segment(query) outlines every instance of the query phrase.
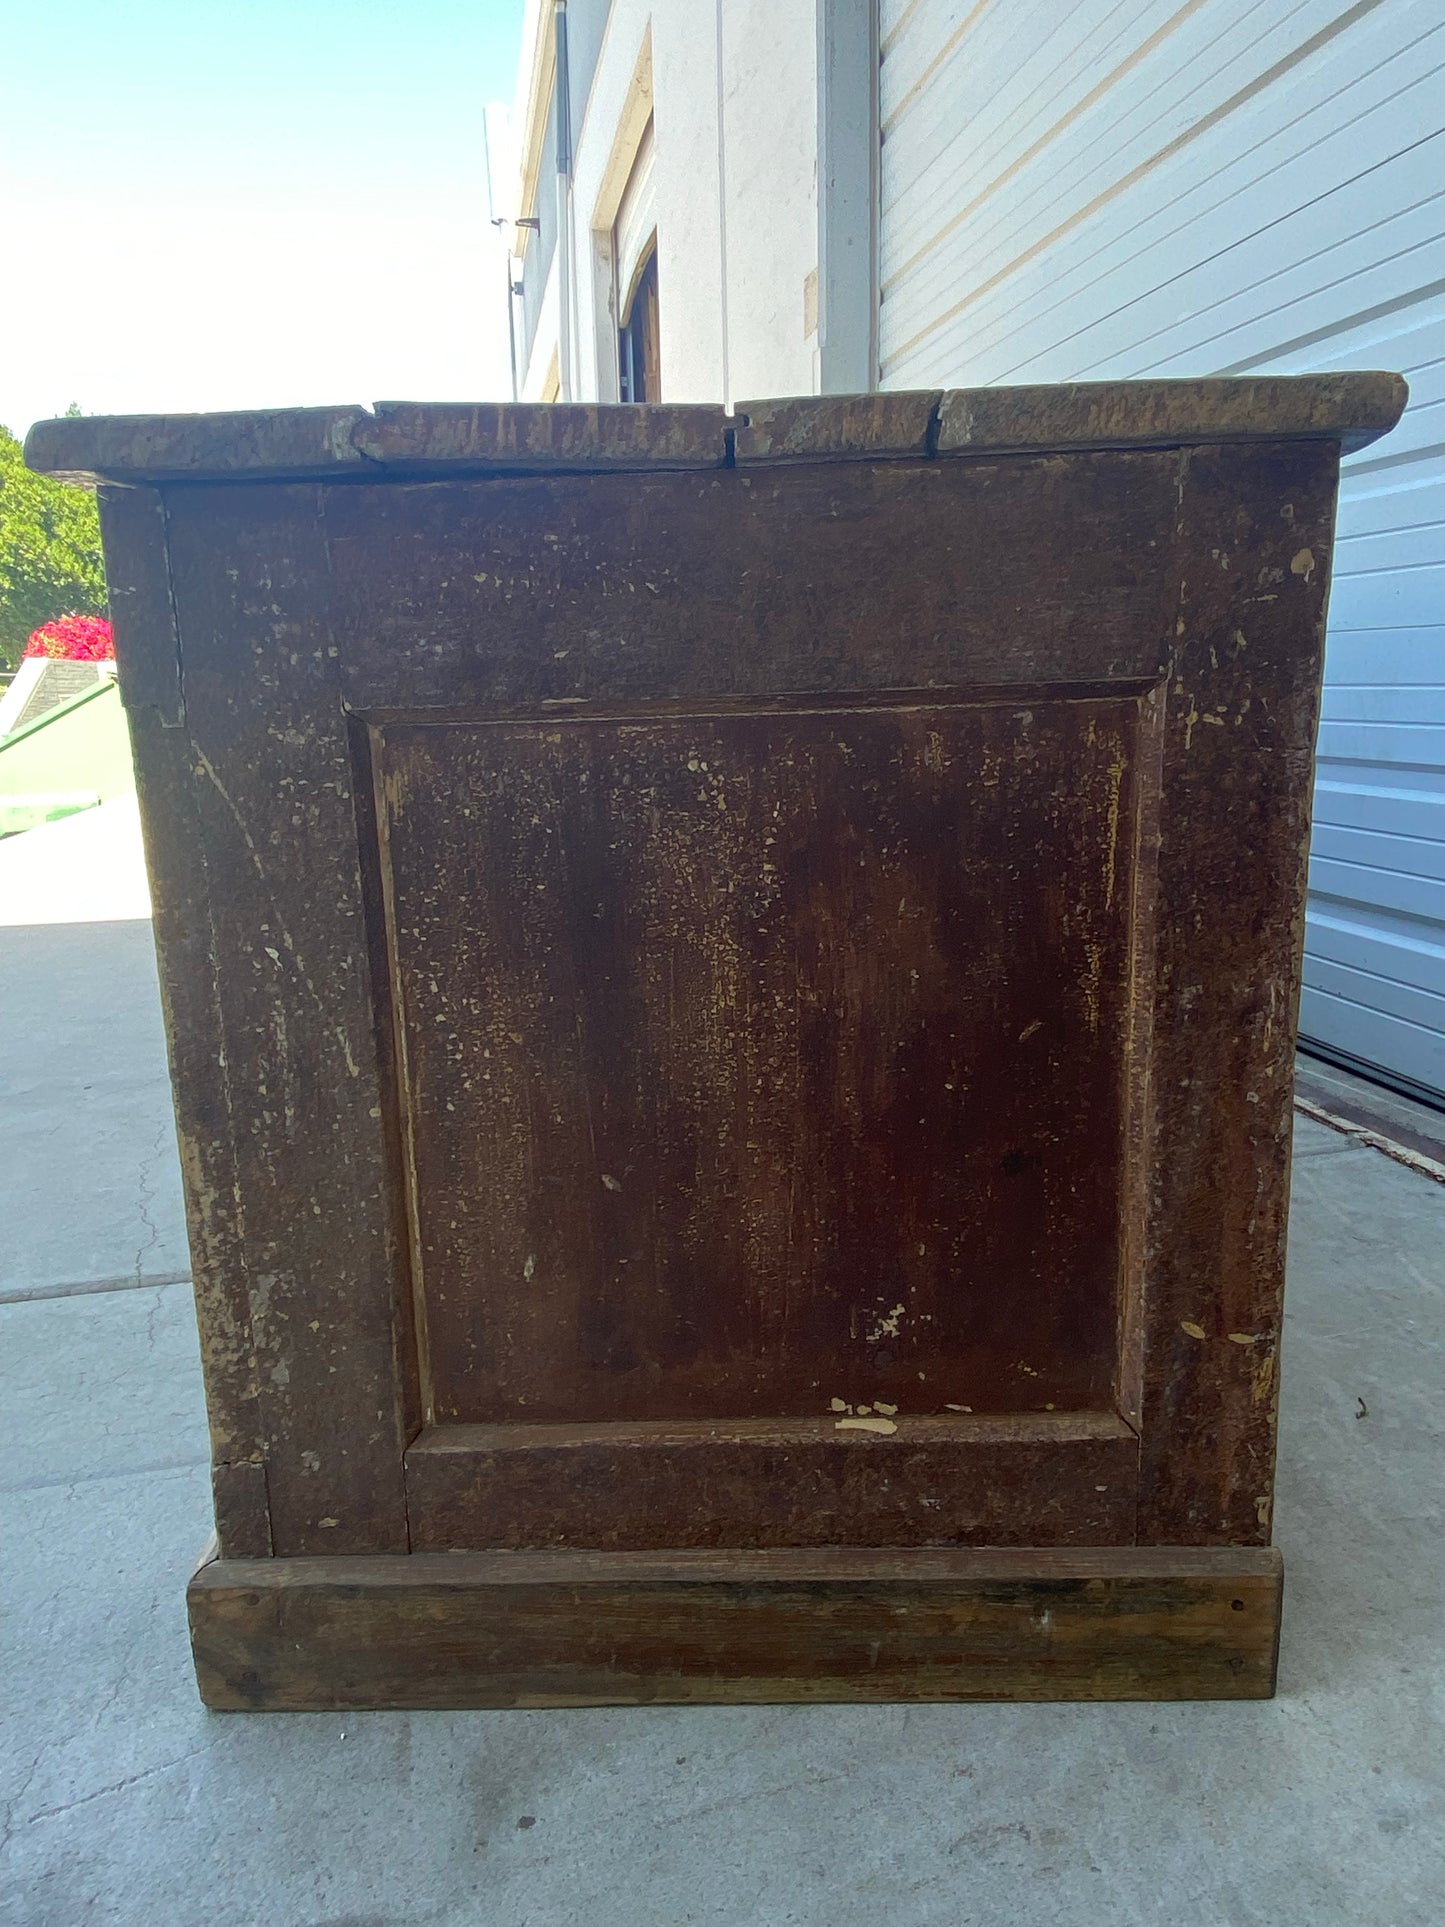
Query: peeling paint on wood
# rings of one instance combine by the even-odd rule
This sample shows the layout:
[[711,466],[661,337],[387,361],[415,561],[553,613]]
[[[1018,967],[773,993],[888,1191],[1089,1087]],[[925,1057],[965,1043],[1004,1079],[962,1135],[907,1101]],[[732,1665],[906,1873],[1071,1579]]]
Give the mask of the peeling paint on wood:
[[[31,445],[60,469],[110,475],[103,513],[150,864],[212,1433],[221,1560],[198,1583],[198,1653],[227,1705],[248,1640],[269,1669],[254,1703],[302,1703],[338,1607],[318,1571],[364,1566],[363,1602],[414,1570],[431,1625],[430,1557],[547,1559],[585,1545],[619,1598],[643,1599],[627,1559],[689,1545],[720,1561],[871,1545],[899,1582],[928,1547],[1022,1546],[1034,1584],[1091,1541],[1106,1589],[1152,1546],[1149,1643],[1174,1612],[1247,1617],[1253,1645],[1159,1674],[1202,1691],[1268,1690],[1279,1575],[1254,1566],[1271,1525],[1291,1078],[1311,775],[1339,442],[1382,431],[1402,397],[1393,377],[1315,379],[770,404],[745,439],[715,411],[335,410],[219,422],[54,424]],[[780,1676],[739,1653],[735,1672],[678,1696],[859,1693],[819,1622],[789,1605]],[[666,1697],[580,1662],[553,1678],[520,1648],[509,1684],[478,1668],[457,1696]],[[1009,1662],[967,1674],[1029,1696],[1050,1670],[1016,1614],[999,1622]],[[348,1687],[376,1705],[441,1691],[409,1632],[389,1674]],[[1169,1567],[1176,1544],[1263,1583],[1241,1606]],[[304,1567],[314,1644],[266,1630]],[[471,1604],[493,1610],[497,1570],[466,1566]],[[932,1690],[910,1645],[888,1691]],[[1115,1657],[1077,1691],[1133,1690]],[[586,1629],[555,1599],[554,1636],[571,1651]],[[714,1628],[703,1585],[673,1625]],[[854,1579],[837,1571],[827,1597],[846,1617]],[[276,1570],[242,1596],[224,1574]]]

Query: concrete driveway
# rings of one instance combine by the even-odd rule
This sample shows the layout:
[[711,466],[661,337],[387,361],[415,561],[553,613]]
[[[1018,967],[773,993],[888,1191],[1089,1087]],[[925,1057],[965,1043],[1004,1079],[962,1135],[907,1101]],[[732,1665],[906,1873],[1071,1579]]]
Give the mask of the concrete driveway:
[[0,1060],[0,1346],[6,1671],[0,1919],[25,1926],[250,1927],[562,1927],[783,1927],[1097,1927],[1363,1927],[1436,1927],[1445,1915],[1445,1520],[1445,1188],[1356,1139],[1306,1119],[1299,1124],[1277,1529],[1288,1567],[1280,1698],[1268,1704],[758,1709],[269,1716],[208,1715],[194,1695],[182,1587],[209,1527],[205,1424],[186,1266],[149,924],[134,920],[0,928],[7,996]]

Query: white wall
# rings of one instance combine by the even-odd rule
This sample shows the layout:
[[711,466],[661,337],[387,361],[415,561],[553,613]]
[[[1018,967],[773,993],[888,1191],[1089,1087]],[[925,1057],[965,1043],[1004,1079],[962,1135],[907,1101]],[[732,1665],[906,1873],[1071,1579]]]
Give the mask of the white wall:
[[664,399],[712,403],[725,398],[725,317],[716,14],[710,0],[678,5],[675,0],[660,0],[653,13],[656,160],[655,174],[659,235],[659,305]]
[[804,333],[804,281],[818,266],[816,7],[808,0],[723,0],[724,148],[727,235],[729,400],[817,392],[816,338]]
[[[805,280],[817,267],[817,0],[614,0],[589,100],[575,121],[572,209],[571,398],[616,401],[616,317],[611,311],[608,233],[650,98],[654,124],[663,400],[714,401],[817,391],[817,335],[805,331]],[[540,395],[563,317],[551,290],[521,387],[525,397]],[[554,192],[551,156],[543,156],[538,192]],[[533,32],[551,33],[550,8],[532,13]]]

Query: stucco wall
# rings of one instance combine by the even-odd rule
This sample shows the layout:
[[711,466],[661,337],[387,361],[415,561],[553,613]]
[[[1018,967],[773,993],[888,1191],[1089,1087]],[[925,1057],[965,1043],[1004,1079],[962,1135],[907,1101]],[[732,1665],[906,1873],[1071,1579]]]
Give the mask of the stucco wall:
[[653,33],[660,330],[664,396],[669,400],[715,402],[725,398],[724,317],[715,8],[705,0],[690,7],[664,4],[654,11]]
[[[611,312],[608,232],[639,124],[639,66],[654,120],[663,399],[709,401],[817,391],[816,338],[805,325],[805,281],[817,266],[816,4],[805,0],[614,0],[575,145],[572,202],[572,397],[616,401],[615,315]],[[548,305],[522,380],[524,394],[539,395],[562,328],[560,308]],[[537,30],[550,32],[550,14],[542,11]]]
[[817,265],[816,12],[811,0],[726,0],[723,9],[724,138],[728,285],[729,400],[816,391],[815,338],[804,334],[804,281]]

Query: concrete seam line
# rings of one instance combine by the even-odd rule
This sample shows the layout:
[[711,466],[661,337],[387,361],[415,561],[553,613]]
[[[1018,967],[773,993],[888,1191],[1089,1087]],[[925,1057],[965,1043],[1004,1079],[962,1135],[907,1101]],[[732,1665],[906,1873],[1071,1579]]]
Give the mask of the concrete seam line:
[[1369,1148],[1376,1149],[1420,1174],[1445,1184],[1445,1163],[1439,1162],[1398,1143],[1380,1132],[1349,1122],[1309,1100],[1296,1096],[1293,1101],[1297,1111]]
[[132,1290],[150,1289],[191,1282],[191,1273],[186,1271],[137,1276],[132,1274],[94,1280],[85,1280],[41,1286],[0,1290],[0,1305],[41,1301],[60,1298]]

